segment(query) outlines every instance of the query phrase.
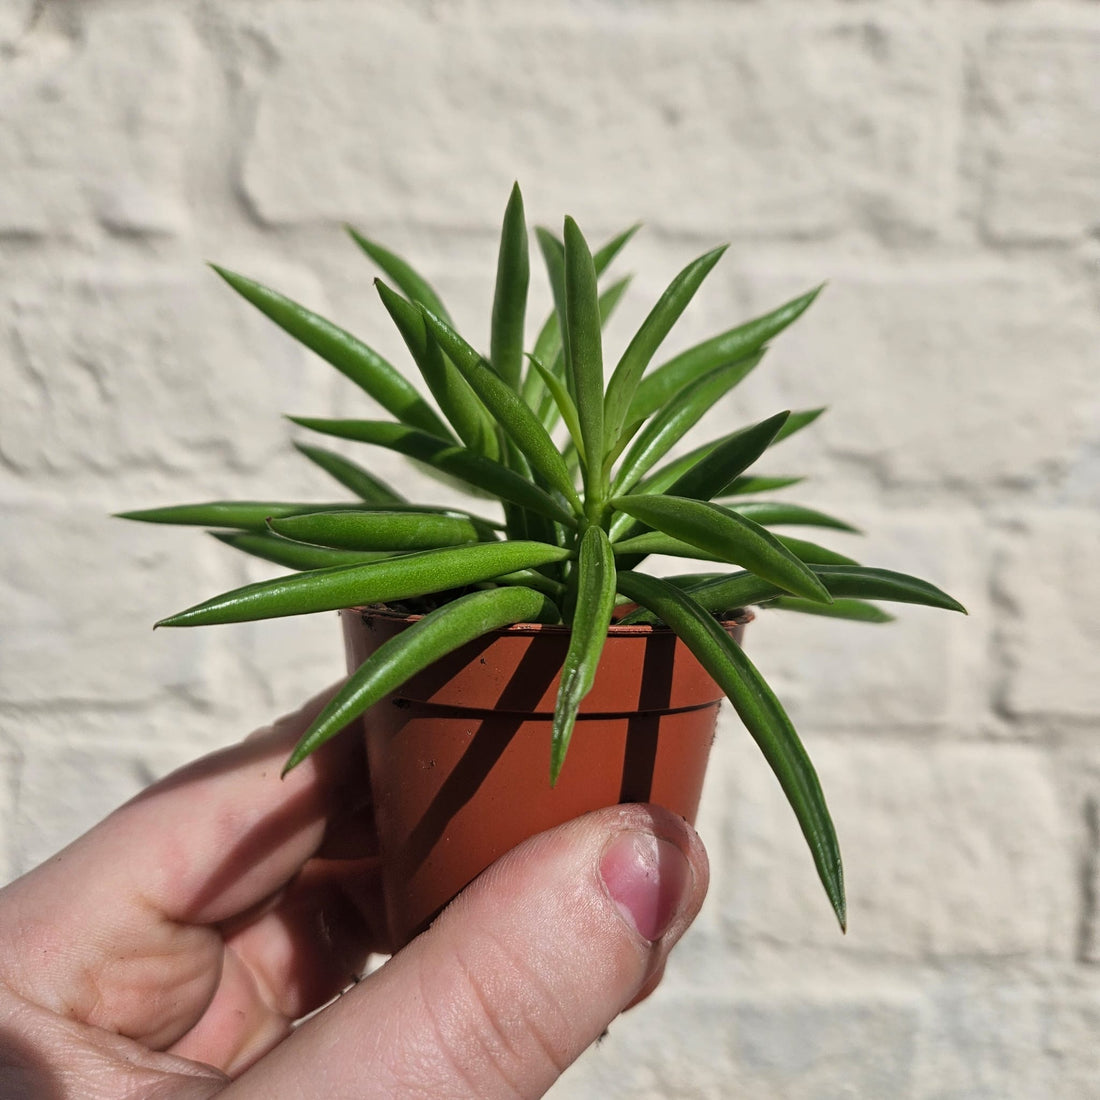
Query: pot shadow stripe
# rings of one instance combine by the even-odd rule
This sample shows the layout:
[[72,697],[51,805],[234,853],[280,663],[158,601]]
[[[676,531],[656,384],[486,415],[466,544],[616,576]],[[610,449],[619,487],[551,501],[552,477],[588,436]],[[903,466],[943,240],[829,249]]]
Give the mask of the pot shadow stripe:
[[619,797],[619,803],[638,802],[650,802],[658,749],[660,726],[659,714],[664,712],[671,698],[675,644],[674,639],[671,647],[667,643],[668,639],[662,636],[653,636],[647,641],[642,668],[642,687],[638,703],[639,714],[628,722]]
[[474,796],[501,756],[523,722],[523,716],[499,717],[499,721],[483,721],[473,736],[466,750],[441,785],[404,845],[399,858],[400,865],[406,869],[409,876],[415,875],[444,835],[451,821]]
[[540,699],[560,668],[560,662],[549,662],[532,647],[525,653],[498,699],[503,711],[458,708],[429,704],[405,704],[427,713],[441,713],[480,722],[461,757],[441,784],[421,818],[403,846],[400,858],[401,865],[410,869],[410,876],[416,873],[445,834],[450,823],[475,795],[494,768],[527,716],[521,707],[531,699]]

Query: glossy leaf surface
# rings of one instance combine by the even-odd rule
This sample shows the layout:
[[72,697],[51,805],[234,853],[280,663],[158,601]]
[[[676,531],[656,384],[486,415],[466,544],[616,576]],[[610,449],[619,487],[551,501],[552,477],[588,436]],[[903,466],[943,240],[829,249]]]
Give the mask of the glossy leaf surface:
[[466,595],[426,615],[381,645],[349,678],[312,723],[293,751],[284,770],[284,774],[387,695],[396,690],[409,678],[456,649],[491,631],[519,622],[553,621],[557,618],[555,606],[542,594],[526,588],[517,587],[495,589]]
[[449,319],[449,314],[438,295],[428,282],[404,259],[348,226],[348,232],[355,242],[394,283],[411,302],[425,305],[438,316]]
[[[524,330],[530,272],[526,225],[522,197],[517,183],[513,188],[505,213],[500,241],[495,292],[492,310],[490,360],[494,371],[515,392],[519,391],[524,355]],[[442,316],[432,309],[437,317]]]
[[655,529],[740,565],[780,586],[792,594],[828,603],[831,598],[813,572],[764,528],[752,521],[711,504],[680,497],[658,497],[643,495],[630,495],[613,499],[613,505]]
[[729,698],[745,726],[759,746],[790,803],[809,846],[823,886],[843,931],[846,925],[846,906],[842,862],[835,831],[815,770],[787,714],[759,672],[721,626],[691,597],[668,583],[640,574],[619,574],[619,590],[651,611],[681,637],[701,664]]
[[616,575],[614,555],[607,534],[598,526],[590,526],[583,535],[579,548],[576,599],[569,645],[563,665],[553,719],[550,780],[552,786],[556,784],[572,734],[580,704],[592,687],[615,605]]
[[699,257],[678,273],[646,318],[621,357],[608,383],[604,405],[607,437],[616,441],[625,423],[643,418],[637,410],[630,417],[631,405],[643,374],[656,351],[726,249],[723,245]]
[[572,514],[547,493],[505,466],[467,449],[422,432],[386,421],[338,420],[292,417],[293,422],[316,431],[389,448],[407,455],[501,498],[570,525],[575,522]]
[[402,422],[428,432],[447,437],[451,434],[433,409],[395,367],[363,342],[319,315],[252,280],[215,266],[214,270],[238,293],[298,341],[329,362]]
[[487,366],[482,358],[461,336],[439,319],[425,312],[425,319],[431,332],[480,399],[548,486],[560,492],[579,512],[582,506],[564,459],[545,428],[516,392]]
[[370,473],[357,463],[334,451],[295,441],[294,446],[298,451],[344,486],[363,500],[374,503],[403,502],[405,497],[381,479]]
[[566,559],[570,551],[540,543],[520,541],[487,543],[407,554],[369,563],[308,572],[247,585],[204,602],[159,622],[157,626],[189,626],[223,624],[318,612],[412,598],[493,579],[497,575]]
[[469,518],[428,512],[345,511],[341,512],[321,512],[269,520],[269,527],[273,532],[286,538],[326,547],[351,550],[408,551],[460,545],[486,540],[491,533]]
[[380,559],[389,555],[381,552],[338,550],[296,542],[270,533],[260,533],[248,531],[230,533],[213,531],[209,533],[220,541],[237,550],[278,565],[300,571],[321,569],[353,564],[360,564]]

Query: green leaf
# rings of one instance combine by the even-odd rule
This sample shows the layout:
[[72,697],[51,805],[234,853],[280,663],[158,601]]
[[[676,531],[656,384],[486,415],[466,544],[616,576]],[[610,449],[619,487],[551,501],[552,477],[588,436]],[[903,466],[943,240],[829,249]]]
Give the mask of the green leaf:
[[648,416],[692,379],[724,363],[745,359],[756,352],[799,317],[821,292],[819,287],[770,312],[722,333],[688,349],[651,372],[640,384],[632,405],[630,417]]
[[623,460],[613,486],[613,492],[617,494],[629,492],[649,469],[667,453],[716,403],[738,381],[740,364],[731,364],[716,369],[693,382],[676,398],[667,403],[642,429]]
[[[811,567],[822,583],[836,599],[851,598],[907,603],[966,613],[965,608],[950,596],[930,583],[908,575],[882,569],[856,566],[815,565]],[[739,572],[708,581],[692,589],[692,598],[709,612],[718,613],[737,607],[763,603],[785,594],[780,588],[751,573]]]
[[553,720],[550,780],[552,787],[556,784],[572,734],[580,704],[592,687],[615,605],[616,579],[614,555],[607,534],[594,524],[586,530],[580,542],[576,599],[569,646],[563,665]]
[[255,501],[217,501],[213,502],[168,506],[115,514],[117,518],[153,523],[210,527],[231,528],[260,533],[267,531],[267,520],[272,517],[280,517],[321,511],[354,510],[363,507],[359,502],[316,503]]
[[637,223],[616,234],[596,250],[593,254],[593,261],[597,276],[602,275],[607,268],[625,246],[641,228],[641,223]]
[[774,491],[789,487],[804,481],[804,477],[773,477],[750,475],[735,477],[722,492],[730,496],[736,496]]
[[711,504],[681,497],[638,495],[615,497],[610,503],[651,527],[736,563],[777,584],[792,594],[827,603],[832,599],[814,573],[767,530],[744,517]]
[[[769,446],[785,421],[788,413],[782,412],[757,423],[735,431],[663,466],[642,481],[636,492],[647,494],[668,494],[706,501],[725,490],[729,483],[757,460]],[[611,525],[612,538],[617,540],[629,537],[640,528],[618,515]]]
[[443,413],[453,426],[460,440],[473,451],[493,460],[499,459],[500,451],[492,419],[463,376],[448,360],[426,324],[421,308],[403,298],[379,279],[374,283],[384,306],[397,326],[424,379]]
[[243,297],[298,341],[322,357],[378,402],[381,406],[404,423],[444,438],[450,438],[451,433],[415,388],[387,361],[352,335],[318,315],[278,293],[242,276],[212,265],[214,271]]
[[617,440],[625,422],[641,418],[635,411],[631,416],[631,404],[643,374],[656,351],[728,246],[721,246],[696,259],[677,275],[653,308],[631,341],[616,367],[608,384],[604,409],[608,439]]
[[701,548],[689,542],[671,536],[659,531],[647,531],[613,543],[620,571],[626,568],[633,568],[649,555],[660,555],[731,564],[736,564],[727,554]]
[[795,504],[781,502],[749,501],[739,501],[732,507],[739,513],[765,526],[780,525],[795,525],[824,527],[859,534],[859,529],[842,520],[822,512]]
[[853,559],[847,556],[809,541],[773,533],[778,540],[797,557],[804,562],[811,565],[845,565],[854,566],[860,564]]
[[[513,187],[503,222],[498,260],[496,286],[492,314],[491,341],[491,362],[495,373],[517,393],[521,383],[526,306],[530,272],[526,227],[522,197],[517,183]],[[437,317],[442,316],[433,310]]]
[[397,451],[505,500],[537,512],[572,527],[576,522],[572,514],[547,493],[507,467],[465,448],[404,426],[385,421],[339,420],[291,417],[292,422],[315,431],[385,447]]
[[566,298],[565,283],[565,251],[563,242],[545,227],[536,227],[536,237],[545,265],[555,308],[539,333],[533,352],[544,362],[552,362],[560,350],[565,363],[565,374],[568,384],[572,386],[571,371],[568,365],[570,349],[565,338]]
[[[599,300],[601,324],[605,327],[631,281],[631,277],[627,276],[601,292]],[[539,418],[550,431],[556,423],[556,418],[553,414],[556,408],[548,394],[544,393],[542,402],[537,405]],[[556,378],[565,379],[564,362],[561,353],[559,339],[555,355],[553,366],[549,368]],[[536,407],[537,388],[530,394],[526,383],[532,382],[531,372],[525,380],[524,399],[531,407]]]
[[585,471],[586,503],[594,511],[603,506],[604,487],[601,483],[604,447],[603,398],[603,370],[601,321],[594,263],[583,235],[573,219],[565,219],[565,285],[567,366],[573,383],[570,389],[576,403],[586,458]]
[[703,667],[727,695],[751,736],[760,748],[789,801],[810,848],[820,879],[843,931],[846,926],[846,907],[842,862],[835,831],[815,770],[786,712],[766,682],[741,649],[703,607],[673,585],[640,574],[620,573],[618,585],[623,593],[658,616],[683,639]]
[[342,550],[337,550],[295,542],[270,533],[242,532],[231,533],[212,531],[210,535],[234,549],[294,570],[312,570],[352,564],[361,564],[389,556],[384,553]]
[[[668,487],[669,494],[707,501],[723,492],[733,479],[739,476],[755,462],[771,445],[788,418],[788,413],[784,411],[725,436],[700,459],[677,476]],[[653,491],[648,485],[646,491]]]
[[518,622],[555,621],[557,608],[545,596],[526,588],[512,587],[472,593],[431,612],[379,646],[350,677],[311,724],[293,751],[284,769],[284,775],[355,719],[422,670],[453,651],[487,633]]
[[848,599],[836,599],[833,604],[827,605],[806,601],[796,597],[781,596],[770,602],[767,608],[821,616],[844,620],[876,624],[892,622],[895,617],[884,611],[876,605],[862,600]]
[[224,624],[355,607],[416,597],[487,581],[499,575],[564,560],[571,552],[541,543],[516,541],[487,543],[427,551],[391,557],[363,565],[350,565],[301,573],[248,585],[218,596],[161,621],[157,626],[190,626]]
[[488,367],[478,353],[444,322],[425,311],[424,316],[430,331],[485,406],[531,464],[532,470],[541,477],[548,486],[556,490],[581,513],[582,506],[564,459],[546,430],[517,393]]
[[345,487],[365,501],[375,503],[402,502],[406,499],[390,486],[351,460],[336,452],[323,448],[296,442],[295,448]]
[[352,226],[346,226],[347,230],[354,241],[398,287],[411,302],[423,305],[432,310],[436,315],[448,320],[450,316],[438,295],[425,279],[420,275],[402,258],[359,233]]
[[425,512],[367,511],[322,512],[269,520],[269,527],[274,533],[289,539],[331,548],[361,551],[410,551],[460,545],[492,539],[492,533],[467,517]]
[[544,384],[565,424],[582,460],[584,459],[583,439],[576,407],[564,384],[532,354],[528,356],[532,367],[542,379]]
[[792,412],[783,429],[777,434],[775,442],[780,442],[813,423],[826,411],[825,407]]

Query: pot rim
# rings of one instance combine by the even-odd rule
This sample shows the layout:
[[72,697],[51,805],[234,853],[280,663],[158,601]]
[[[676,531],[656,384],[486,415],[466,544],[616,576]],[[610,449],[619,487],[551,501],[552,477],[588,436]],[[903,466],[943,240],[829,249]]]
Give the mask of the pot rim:
[[[407,614],[398,612],[383,603],[347,608],[348,612],[359,614],[364,619],[377,618],[391,621],[413,623],[426,617],[421,613]],[[490,632],[506,635],[527,636],[542,634],[571,634],[571,628],[563,624],[517,623]],[[608,632],[610,637],[636,637],[654,634],[675,634],[669,627],[650,624],[633,624],[625,626],[613,623]],[[736,608],[729,613],[729,617],[718,620],[725,627],[745,625],[755,620],[755,613],[750,607]]]

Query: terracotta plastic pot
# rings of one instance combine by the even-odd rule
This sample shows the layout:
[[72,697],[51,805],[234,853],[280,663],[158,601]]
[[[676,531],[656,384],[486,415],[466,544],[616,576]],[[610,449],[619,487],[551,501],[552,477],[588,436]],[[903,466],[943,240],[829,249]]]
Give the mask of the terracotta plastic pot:
[[[382,865],[383,886],[391,950],[397,950],[425,928],[449,900],[501,855],[530,836],[595,809],[624,802],[653,802],[694,822],[722,693],[673,632],[646,626],[612,626],[593,688],[583,703],[558,785],[549,787],[551,725],[559,672],[570,639],[566,627],[520,623],[468,644],[421,673],[373,708],[363,719]],[[349,668],[357,668],[375,648],[415,620],[380,609],[341,611]],[[740,612],[725,625],[738,642],[752,612]]]

